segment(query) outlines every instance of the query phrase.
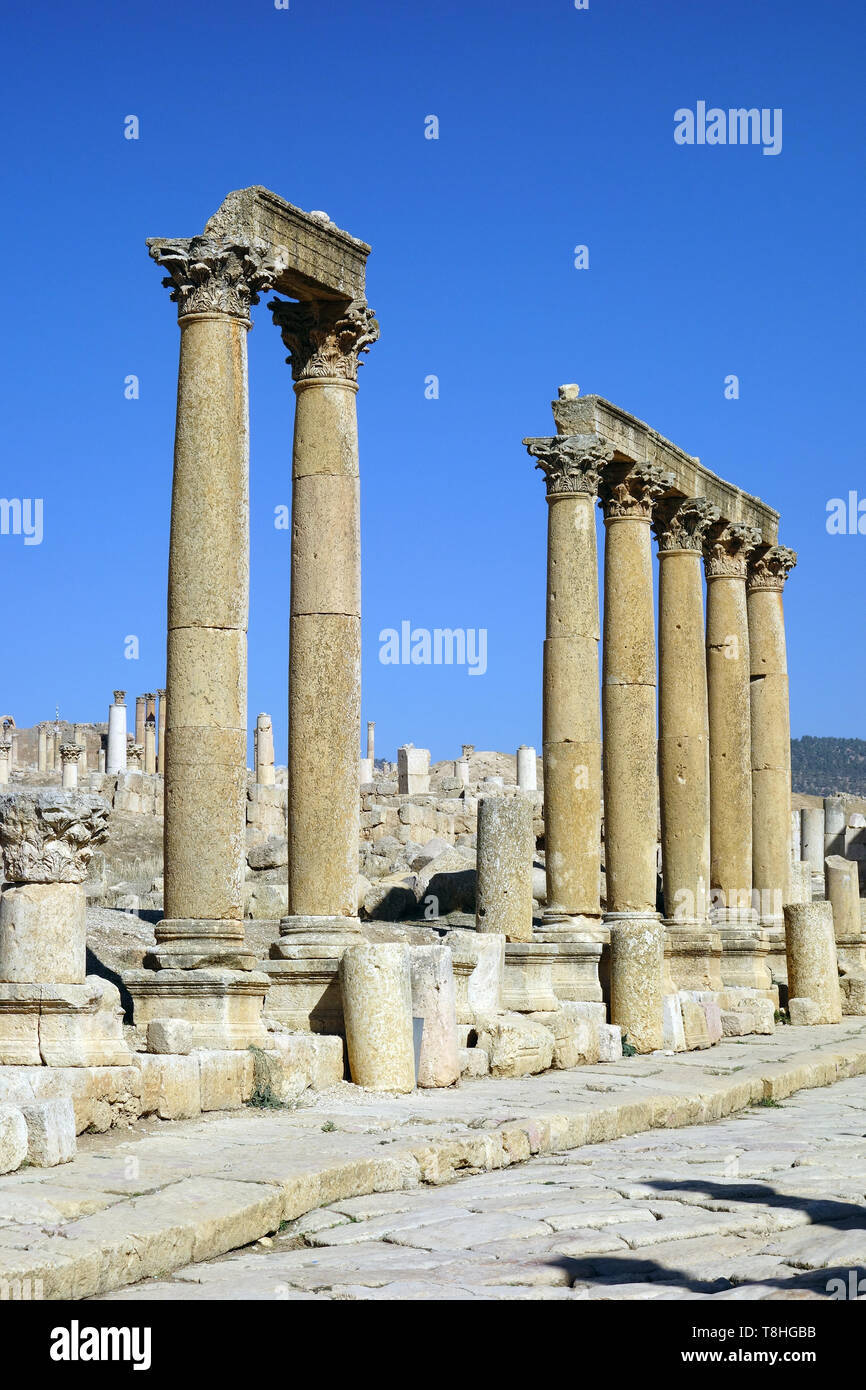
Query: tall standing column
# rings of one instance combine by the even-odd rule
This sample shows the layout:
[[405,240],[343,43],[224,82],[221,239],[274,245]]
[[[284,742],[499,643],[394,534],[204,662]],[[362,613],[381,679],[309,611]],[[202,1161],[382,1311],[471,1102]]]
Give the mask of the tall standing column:
[[37,770],[45,773],[48,769],[48,726],[45,722],[38,724],[38,737]]
[[719,520],[719,509],[703,498],[672,499],[657,506],[654,525],[659,547],[659,768],[664,903],[673,981],[678,989],[720,989],[719,961],[722,945],[717,933],[711,932],[709,918],[710,830],[709,738],[702,573],[703,544],[710,527]]
[[87,746],[86,731],[83,725],[75,724],[73,732],[73,742],[81,748],[80,771],[87,772]]
[[290,653],[289,668],[288,917],[281,926],[281,935],[318,945],[346,943],[357,930],[357,862],[359,827],[360,695],[360,504],[356,406],[358,358],[378,339],[378,324],[365,301],[315,301],[296,304],[277,300],[270,304],[289,356],[297,399],[293,451]]
[[543,702],[543,757],[545,854],[547,889],[545,925],[572,919],[588,919],[587,926],[600,926],[601,756],[598,653],[599,633],[598,575],[595,508],[602,468],[613,458],[613,449],[597,435],[577,435],[523,440],[545,477],[548,509],[546,635],[544,645]]
[[158,700],[158,727],[157,750],[157,771],[162,775],[165,770],[165,758],[164,753],[166,718],[166,690],[160,688],[157,692]]
[[769,939],[760,931],[757,914],[752,906],[752,784],[749,627],[746,598],[746,577],[749,557],[762,540],[757,528],[737,523],[720,523],[712,532],[704,550],[707,585],[707,624],[706,639],[710,752],[710,793],[712,917],[722,933],[722,978],[725,985],[768,988],[771,982],[766,960]]
[[248,965],[253,959],[244,951],[243,888],[245,858],[247,621],[248,617],[249,533],[247,337],[250,307],[272,283],[275,269],[260,248],[206,235],[188,240],[149,240],[150,255],[170,272],[164,281],[177,305],[181,337],[169,556],[167,681],[172,697],[165,728],[164,921],[157,929],[159,965],[187,964]]
[[109,775],[125,772],[127,768],[127,738],[125,692],[121,690],[113,691],[114,701],[109,708],[105,771]]
[[790,878],[791,769],[789,695],[782,592],[787,579],[797,560],[795,552],[785,547],[774,546],[752,556],[747,577],[747,612],[749,629],[753,886],[756,892],[762,926],[771,930],[780,965],[784,963],[784,903],[788,901]]
[[255,733],[255,780],[258,785],[275,786],[274,747],[273,733],[271,717],[266,713],[260,713],[257,717]]
[[367,744],[366,757],[373,763],[375,759],[375,721],[367,720]]
[[145,725],[144,748],[144,772],[153,775],[156,770],[156,725],[154,716],[150,715],[146,718]]
[[61,758],[60,749],[63,739],[62,731],[60,725],[55,723],[53,730],[53,766],[54,770],[61,770]]
[[4,738],[0,740],[0,786],[4,786],[8,784],[11,767],[12,741]]
[[656,909],[657,823],[658,801],[656,717],[656,677],[653,572],[650,527],[655,500],[672,486],[672,476],[653,464],[613,465],[606,471],[600,488],[606,529],[604,576],[604,633],[602,694],[607,920],[611,933],[611,1019],[622,1026],[634,1046],[642,1053],[663,1046],[662,1013],[664,930]]
[[143,745],[144,739],[146,712],[146,702],[147,698],[144,694],[136,696],[135,715],[135,743]]

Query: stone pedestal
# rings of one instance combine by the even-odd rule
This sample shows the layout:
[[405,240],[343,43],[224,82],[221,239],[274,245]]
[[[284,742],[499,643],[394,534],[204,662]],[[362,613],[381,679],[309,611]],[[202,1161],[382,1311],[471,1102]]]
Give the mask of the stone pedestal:
[[501,932],[509,942],[532,940],[532,868],[535,845],[533,826],[534,806],[525,796],[506,797],[482,797],[478,804],[477,836],[476,921],[478,930],[484,932]]
[[546,634],[544,645],[543,705],[543,761],[547,904],[545,916],[555,921],[564,916],[600,917],[599,872],[601,829],[601,741],[598,662],[599,616],[595,508],[601,471],[613,458],[613,449],[597,435],[572,435],[523,440],[545,477],[548,509]]
[[267,1047],[268,1035],[262,1021],[262,1013],[269,982],[268,977],[260,972],[213,968],[175,969],[163,968],[157,971],[139,970],[124,972],[123,980],[134,1000],[134,1017],[137,1028],[144,1029],[154,1019],[172,1018],[185,1020],[192,1029],[193,1047],[226,1050],[244,1050],[251,1046]]
[[430,750],[416,748],[411,745],[406,745],[398,749],[398,793],[402,795],[427,794],[430,788]]
[[521,1013],[552,1012],[560,1006],[553,985],[553,971],[558,952],[557,945],[538,941],[526,942],[506,942],[504,960],[503,1006],[506,1010]]
[[534,933],[534,938],[538,943],[555,945],[556,953],[552,960],[552,979],[555,996],[562,1002],[576,1002],[599,1003],[603,1000],[603,992],[599,978],[599,969],[604,947],[609,944],[609,930],[596,918],[564,918],[559,922],[545,920],[541,929]]
[[86,977],[85,896],[83,882],[93,850],[107,838],[109,807],[101,798],[66,790],[47,789],[0,796],[0,839],[6,883],[0,894],[0,1064],[71,1066],[129,1064],[130,1056],[123,1038],[119,993],[112,983]]

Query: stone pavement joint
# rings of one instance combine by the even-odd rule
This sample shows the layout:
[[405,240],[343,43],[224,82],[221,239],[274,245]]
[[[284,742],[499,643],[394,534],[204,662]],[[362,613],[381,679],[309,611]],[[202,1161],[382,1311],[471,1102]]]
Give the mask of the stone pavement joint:
[[[598,1191],[586,1209],[587,1227],[577,1226],[576,1196],[599,1149],[579,1150],[652,1131],[718,1122],[751,1105],[866,1074],[866,1022],[852,1019],[823,1029],[782,1029],[774,1036],[726,1040],[713,1050],[711,1062],[695,1054],[642,1058],[515,1081],[475,1081],[458,1088],[394,1097],[341,1086],[286,1111],[214,1113],[192,1121],[171,1122],[125,1138],[117,1130],[85,1139],[75,1160],[56,1169],[25,1169],[0,1180],[0,1293],[9,1298],[27,1279],[47,1299],[96,1297],[148,1279],[160,1279],[266,1237],[309,1213],[308,1230],[313,1241],[337,1240],[332,1257],[326,1244],[317,1257],[338,1260],[350,1299],[352,1251],[369,1250],[373,1226],[359,1245],[339,1233],[362,1217],[352,1211],[331,1227],[322,1207],[367,1201],[369,1220],[386,1217],[409,1196],[412,1210],[427,1204],[411,1191],[425,1184],[436,1210],[430,1221],[405,1220],[397,1244],[384,1245],[391,1263],[400,1255],[411,1270],[426,1262],[435,1287],[442,1253],[451,1253],[454,1277],[478,1261],[463,1245],[464,1193],[435,1191],[461,1175],[487,1173],[554,1153],[547,1192],[556,1190],[561,1156],[571,1150],[568,1201],[557,1206],[559,1233],[529,1201],[490,1209],[476,1253],[497,1261],[496,1285],[524,1287],[534,1281],[505,1257],[516,1242],[537,1249],[538,1277],[549,1283],[551,1245],[564,1261],[638,1251],[652,1229],[666,1226],[658,1210],[675,1196],[661,1189],[667,1174],[653,1162],[649,1182],[646,1161],[622,1176],[640,1198],[617,1234],[610,1209],[628,1189]],[[754,1212],[724,1203],[696,1211],[687,1241],[688,1195],[678,1204],[668,1246],[692,1245],[697,1233],[736,1229],[745,1239],[754,1229]],[[862,1115],[852,1108],[851,1132],[863,1133]],[[802,1168],[813,1184],[822,1182],[821,1167]],[[845,1107],[833,1107],[833,1123],[845,1124]],[[435,1254],[423,1248],[425,1229],[436,1244]],[[515,1198],[522,1195],[523,1175],[514,1174]],[[570,1267],[553,1271],[562,1284]]]

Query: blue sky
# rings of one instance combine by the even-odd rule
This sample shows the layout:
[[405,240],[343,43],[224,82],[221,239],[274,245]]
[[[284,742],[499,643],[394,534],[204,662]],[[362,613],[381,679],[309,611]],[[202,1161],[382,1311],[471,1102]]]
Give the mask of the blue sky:
[[[827,501],[866,491],[858,410],[864,375],[862,4],[734,0],[724,5],[595,0],[578,12],[571,0],[443,0],[428,6],[388,0],[255,0],[152,4],[18,7],[6,20],[4,78],[6,328],[3,349],[5,443],[0,496],[45,499],[42,545],[0,535],[5,624],[0,700],[22,726],[60,711],[69,720],[103,720],[115,686],[135,694],[163,684],[165,591],[178,335],[175,310],[144,247],[145,236],[193,236],[232,188],[261,183],[371,243],[367,293],[383,331],[360,374],[364,584],[364,717],[377,719],[377,752],[387,757],[405,740],[454,757],[463,741],[505,749],[540,740],[546,513],[543,485],[520,439],[554,431],[549,403],[563,381],[611,399],[782,512],[781,540],[801,553],[786,591],[793,732],[866,737],[862,624],[865,535],[828,535]],[[250,337],[252,523],[249,713],[272,712],[279,758],[285,758],[289,533],[273,527],[274,507],[289,501],[293,391],[278,334],[261,304]],[[415,626],[488,629],[488,673],[472,678],[465,668],[381,665],[378,632],[407,620]],[[782,108],[783,151],[772,158],[754,146],[677,146],[673,112],[701,101],[721,107]],[[589,246],[589,270],[573,268],[575,245]],[[140,139],[123,139],[126,115],[139,116]],[[126,375],[140,377],[140,399],[124,399]],[[124,659],[126,635],[140,637],[140,659]],[[440,377],[439,400],[424,399],[427,375]],[[724,399],[727,375],[739,376],[740,399]],[[429,114],[440,118],[439,140],[423,138]]]

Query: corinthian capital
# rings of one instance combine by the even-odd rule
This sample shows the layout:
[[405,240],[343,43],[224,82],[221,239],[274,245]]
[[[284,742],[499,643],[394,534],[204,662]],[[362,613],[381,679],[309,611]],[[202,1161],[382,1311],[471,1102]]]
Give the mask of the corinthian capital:
[[222,314],[248,321],[250,306],[258,303],[259,293],[269,290],[282,269],[281,263],[273,258],[265,244],[257,241],[245,245],[231,238],[203,235],[188,239],[148,239],[147,243],[150,256],[170,273],[161,282],[172,291],[170,297],[178,306],[178,317],[201,314]]
[[600,490],[605,520],[627,518],[651,521],[655,500],[673,486],[674,476],[657,465],[648,463],[639,463],[631,466],[625,465],[625,471],[616,470],[603,479]]
[[748,569],[747,586],[748,591],[763,590],[782,591],[786,581],[797,562],[797,554],[792,549],[782,546],[772,546],[750,560]]
[[13,883],[82,882],[86,876],[88,864],[96,847],[105,841],[108,835],[109,807],[104,799],[76,792],[49,789],[0,796],[0,835],[5,875]]
[[728,577],[745,579],[750,555],[762,541],[761,532],[756,528],[742,523],[726,523],[722,526],[714,529],[705,545],[705,565],[707,578]]
[[379,338],[379,324],[365,300],[339,301],[305,301],[298,303],[274,299],[269,305],[276,325],[280,329],[294,381],[331,377],[356,382],[360,356]]
[[536,467],[544,472],[548,497],[581,493],[593,496],[597,494],[603,467],[612,461],[614,449],[597,434],[527,438],[522,441],[530,455],[538,460]]
[[687,550],[700,553],[703,549],[705,540],[711,526],[720,519],[720,510],[704,498],[687,498],[675,497],[660,502],[655,510],[652,526],[657,539],[660,552]]

